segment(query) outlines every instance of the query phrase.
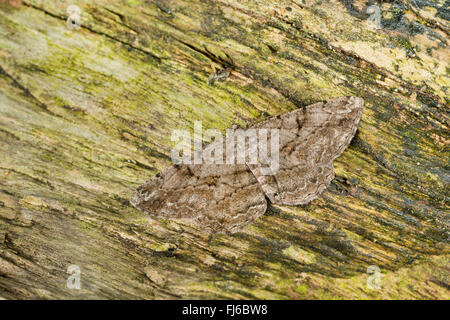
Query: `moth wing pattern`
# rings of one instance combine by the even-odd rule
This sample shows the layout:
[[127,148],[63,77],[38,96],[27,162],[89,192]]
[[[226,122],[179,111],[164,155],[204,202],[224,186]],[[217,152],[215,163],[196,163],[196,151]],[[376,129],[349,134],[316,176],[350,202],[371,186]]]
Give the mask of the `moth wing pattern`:
[[265,193],[272,203],[283,205],[300,205],[308,203],[318,197],[327,188],[334,176],[333,161],[347,148],[356,132],[362,113],[364,100],[354,96],[337,98],[326,102],[320,102],[268,120],[256,125],[255,128],[280,128],[279,147],[279,170],[272,175],[264,175],[261,170],[262,165],[256,164],[248,165],[257,179]]
[[[320,102],[265,121],[255,125],[250,129],[279,129],[279,163],[277,171],[267,174],[267,163],[226,164],[225,154],[221,155],[224,164],[210,163],[173,165],[150,179],[138,188],[130,200],[132,205],[152,216],[191,221],[212,233],[240,231],[264,214],[267,208],[266,196],[273,204],[299,205],[308,203],[318,197],[326,188],[334,177],[333,161],[341,154],[350,143],[356,131],[362,113],[363,99],[356,97],[343,97],[324,102]],[[233,135],[220,142],[215,142],[207,146],[203,151],[211,151],[221,143],[224,151],[229,140],[237,138]],[[268,135],[267,145],[271,145],[272,136]],[[246,147],[252,144],[246,141]]]
[[181,164],[169,167],[161,173],[151,178],[137,189],[130,201],[132,205],[152,216],[173,219],[178,219],[195,223],[203,229],[212,233],[225,232],[236,232],[250,224],[264,214],[267,208],[267,202],[263,192],[256,179],[245,164],[241,165],[213,164],[193,165]]

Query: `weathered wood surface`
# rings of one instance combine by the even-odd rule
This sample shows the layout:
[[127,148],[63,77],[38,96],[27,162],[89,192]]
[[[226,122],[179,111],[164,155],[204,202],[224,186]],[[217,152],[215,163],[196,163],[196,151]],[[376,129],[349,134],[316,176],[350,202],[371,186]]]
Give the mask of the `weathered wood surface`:
[[[382,29],[368,28],[365,1],[238,1],[234,0],[200,1],[105,1],[26,1],[16,7],[0,2],[0,298],[136,298],[140,299],[201,298],[312,298],[416,298],[449,299],[449,243],[449,59],[449,10],[444,1],[386,2],[379,4],[383,14]],[[234,124],[242,125],[343,94],[364,97],[365,109],[356,138],[335,164],[336,178],[322,197],[303,207],[273,207],[245,232],[211,237],[188,225],[152,219],[133,208],[128,199],[137,186],[169,164],[172,129],[193,129],[193,121],[202,120],[205,127],[224,130]],[[81,30],[68,30],[66,8],[72,3],[81,7]],[[381,290],[367,288],[367,266],[378,265],[383,273]],[[67,267],[73,263],[81,268],[81,290],[67,289]]]

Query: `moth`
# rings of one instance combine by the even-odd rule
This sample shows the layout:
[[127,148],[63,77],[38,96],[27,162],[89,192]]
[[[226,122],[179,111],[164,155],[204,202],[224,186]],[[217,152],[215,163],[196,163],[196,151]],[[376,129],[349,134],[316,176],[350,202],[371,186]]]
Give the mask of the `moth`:
[[[356,132],[362,114],[364,102],[362,98],[352,96],[335,98],[326,102],[319,102],[267,120],[250,127],[257,130],[268,129],[277,129],[279,133],[277,168],[275,172],[267,172],[267,162],[263,161],[257,163],[248,161],[239,164],[229,163],[175,164],[151,178],[137,189],[130,201],[133,206],[152,216],[189,221],[212,233],[227,232],[231,233],[240,231],[252,223],[265,213],[269,203],[284,205],[301,205],[306,204],[319,197],[334,177],[333,161],[347,148]],[[213,143],[205,147],[206,152],[218,146]],[[232,136],[219,143],[225,144],[236,138]]]

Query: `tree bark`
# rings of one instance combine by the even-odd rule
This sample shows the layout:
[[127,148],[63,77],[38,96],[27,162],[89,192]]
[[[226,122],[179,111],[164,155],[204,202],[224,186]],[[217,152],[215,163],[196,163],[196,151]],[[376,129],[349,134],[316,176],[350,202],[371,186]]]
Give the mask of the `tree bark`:
[[[342,298],[356,299],[403,298],[449,299],[449,210],[449,91],[448,11],[443,1],[421,1],[422,6],[400,1],[379,4],[382,29],[371,28],[364,1],[238,1],[234,0],[110,1],[26,1],[0,5],[0,297],[8,299],[48,298],[53,299],[172,299],[176,298],[311,299]],[[202,121],[204,128],[217,128],[223,132],[234,124],[243,125],[320,101],[343,95],[356,95],[365,99],[364,111],[357,135],[348,149],[335,162],[336,178],[322,197],[305,206],[271,206],[267,213],[244,232],[210,237],[195,226],[150,217],[132,207],[128,201],[133,191],[148,178],[170,164],[171,132],[176,129],[193,130],[193,121]],[[81,29],[69,28],[67,8],[72,4],[81,8]],[[368,266],[379,266],[382,276],[380,290],[369,288]],[[81,289],[68,287],[69,265],[79,266]]]

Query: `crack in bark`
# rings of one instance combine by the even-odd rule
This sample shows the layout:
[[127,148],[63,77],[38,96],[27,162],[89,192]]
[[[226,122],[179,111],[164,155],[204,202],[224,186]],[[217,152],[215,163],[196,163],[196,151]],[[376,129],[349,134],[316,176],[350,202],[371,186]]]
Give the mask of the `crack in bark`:
[[[88,26],[81,23],[80,27],[85,29],[95,34],[97,34],[106,37],[111,40],[116,41],[124,45],[126,45],[138,51],[149,55],[153,58],[159,62],[160,62],[164,59],[168,58],[160,57],[150,51],[136,46],[124,40],[115,37],[104,32],[99,31],[95,30]],[[25,6],[30,7],[39,11],[41,11],[48,15],[61,20],[66,20],[66,17],[64,15],[60,15],[56,14],[30,3],[26,1],[24,4]]]
[[40,107],[47,113],[53,116],[61,118],[61,116],[49,110],[48,106],[42,102],[35,96],[30,92],[30,90],[23,85],[16,79],[10,74],[0,65],[0,75],[2,75],[8,78],[12,81],[13,85],[20,89],[24,92],[26,96],[31,97],[37,104]]

